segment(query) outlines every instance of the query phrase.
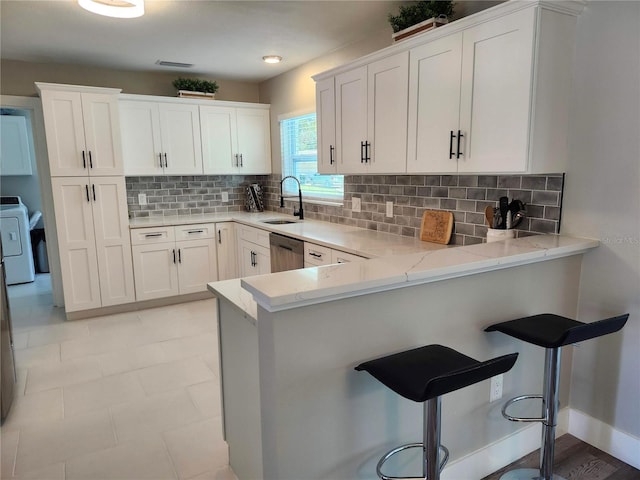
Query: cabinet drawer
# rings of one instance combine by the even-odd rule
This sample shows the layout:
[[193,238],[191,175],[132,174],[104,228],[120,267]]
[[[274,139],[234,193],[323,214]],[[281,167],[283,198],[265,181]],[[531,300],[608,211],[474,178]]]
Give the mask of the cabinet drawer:
[[314,266],[320,266],[327,265],[331,264],[331,249],[327,247],[305,242],[304,247],[304,262],[305,266],[311,265]]
[[181,225],[175,227],[175,235],[176,241],[210,238],[215,238],[215,223],[207,223],[205,224]]
[[332,250],[332,254],[331,263],[346,263],[359,261],[366,260],[366,258],[356,255],[336,250]]
[[174,228],[173,226],[164,226],[160,227],[151,227],[135,229],[130,230],[131,240],[131,245],[141,245],[175,241]]
[[238,239],[247,241],[264,247],[269,248],[269,233],[268,231],[243,225],[238,225],[237,229],[238,233]]

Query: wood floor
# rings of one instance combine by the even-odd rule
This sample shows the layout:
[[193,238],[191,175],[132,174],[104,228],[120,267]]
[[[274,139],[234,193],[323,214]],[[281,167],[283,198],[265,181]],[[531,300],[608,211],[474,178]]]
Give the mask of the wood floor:
[[[640,480],[640,470],[636,469],[582,441],[571,435],[566,434],[556,439],[554,474],[558,474],[568,480]],[[537,450],[506,467],[482,479],[483,480],[498,480],[502,474],[515,468],[539,468],[539,451]]]

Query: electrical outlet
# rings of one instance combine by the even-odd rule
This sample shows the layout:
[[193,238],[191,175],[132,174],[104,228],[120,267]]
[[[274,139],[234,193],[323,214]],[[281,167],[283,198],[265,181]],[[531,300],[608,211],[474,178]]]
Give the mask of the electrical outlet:
[[146,194],[142,193],[138,194],[138,201],[139,205],[147,205],[147,198]]
[[389,201],[387,202],[386,203],[386,217],[391,218],[393,217],[393,202]]
[[222,192],[221,195],[221,201],[224,202],[228,202],[229,200],[229,196],[228,192]]
[[352,197],[352,211],[355,212],[361,212],[361,198],[357,197]]
[[501,374],[491,378],[490,403],[501,398],[503,394],[503,374]]

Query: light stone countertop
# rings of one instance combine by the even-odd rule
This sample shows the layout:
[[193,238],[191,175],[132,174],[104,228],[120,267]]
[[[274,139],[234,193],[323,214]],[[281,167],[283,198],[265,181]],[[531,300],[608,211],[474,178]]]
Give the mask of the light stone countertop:
[[149,217],[130,219],[130,229],[178,225],[232,221],[273,232],[364,257],[369,258],[383,257],[418,252],[425,252],[453,247],[453,245],[443,245],[420,241],[419,239],[334,223],[307,219],[289,224],[275,225],[263,223],[267,219],[282,219],[297,220],[293,217],[276,212],[251,213],[247,212],[229,212],[225,213],[159,217]]
[[[540,235],[483,244],[378,258],[365,261],[309,268],[241,279],[241,286],[250,292],[257,303],[268,311],[277,311],[376,292],[443,280],[585,253],[600,244],[596,240],[554,235]],[[209,285],[210,290],[215,291],[215,283]]]

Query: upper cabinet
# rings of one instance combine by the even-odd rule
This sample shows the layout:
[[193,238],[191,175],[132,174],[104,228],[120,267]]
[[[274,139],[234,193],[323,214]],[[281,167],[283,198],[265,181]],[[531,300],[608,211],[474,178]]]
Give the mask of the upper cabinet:
[[336,144],[335,143],[336,136],[335,113],[336,109],[335,98],[335,89],[334,76],[329,78],[316,82],[316,100],[317,136],[318,140],[317,145],[317,164],[318,172],[322,174],[333,174],[337,172],[337,163],[335,153]]
[[200,105],[200,110],[203,156],[203,173],[208,174],[267,174],[271,172],[270,120],[268,107],[264,108]]
[[118,89],[111,89],[40,83],[36,83],[42,100],[49,160],[52,176],[107,176],[123,174],[123,166],[118,107]]
[[[371,164],[365,171],[375,173],[554,173],[566,170],[568,117],[576,18],[583,6],[578,2],[549,3],[541,1],[504,3],[410,39],[341,67],[315,77],[318,116],[335,117],[335,143],[338,173],[348,163],[345,173],[355,173],[355,163]],[[399,57],[407,53],[408,89],[402,90],[400,73],[391,75],[382,62]],[[320,159],[333,137],[323,126],[332,122],[331,118],[319,118]],[[344,139],[361,135],[367,125],[367,133],[358,152]],[[328,86],[333,79],[335,83],[335,107],[332,113],[328,107]],[[363,104],[364,71],[368,79],[366,88],[367,102]],[[394,167],[393,171],[375,164],[381,157],[385,159],[381,164]],[[405,136],[404,146],[398,146],[397,138]],[[401,120],[401,110],[407,106],[405,120]],[[380,79],[371,79],[374,71],[379,71]]]
[[200,124],[198,106],[179,102],[162,102],[152,101],[153,97],[148,97],[144,100],[131,100],[127,97],[120,100],[123,155],[125,162],[125,175],[159,175],[163,174],[180,175],[202,174],[202,153],[200,139]]
[[[348,174],[363,173],[392,173],[404,168],[406,152],[407,106],[408,84],[408,52],[405,51],[382,59],[365,66],[355,68],[335,76],[335,152],[328,152],[335,155],[338,173]],[[322,117],[330,113],[326,108],[321,113],[319,124],[330,124],[331,120]],[[326,149],[324,137],[320,141]],[[321,96],[322,91],[317,91],[317,98]]]

